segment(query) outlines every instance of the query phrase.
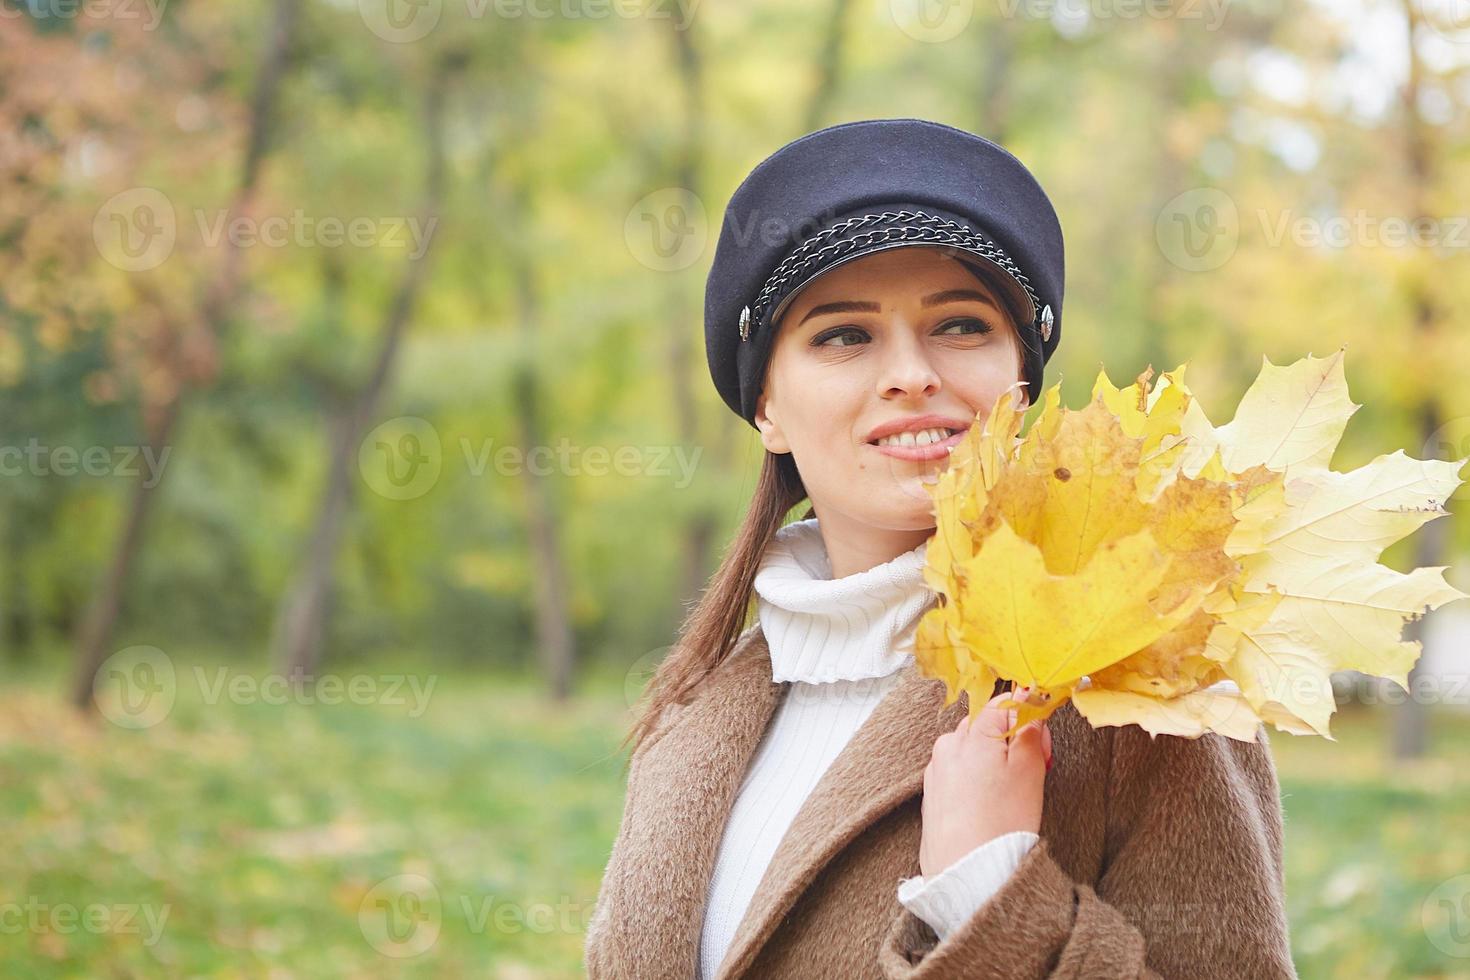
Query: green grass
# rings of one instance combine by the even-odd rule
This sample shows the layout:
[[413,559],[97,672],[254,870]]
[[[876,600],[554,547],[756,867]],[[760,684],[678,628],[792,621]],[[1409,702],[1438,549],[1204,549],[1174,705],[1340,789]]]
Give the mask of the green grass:
[[1271,741],[1282,783],[1286,821],[1287,896],[1295,959],[1303,978],[1470,977],[1470,717],[1448,714],[1435,716],[1430,758],[1408,765],[1394,763],[1386,753],[1388,713],[1362,709],[1335,715],[1332,728],[1337,742],[1275,734]]
[[[543,702],[528,679],[441,674],[421,717],[407,705],[210,703],[188,671],[179,672],[176,703],[162,722],[138,731],[82,720],[60,704],[58,679],[11,681],[0,695],[0,815],[6,842],[0,853],[0,977],[579,977],[582,935],[622,806],[622,761],[616,745],[629,719],[620,678],[599,679],[592,693],[558,706]],[[1337,743],[1274,735],[1287,809],[1288,898],[1298,965],[1303,978],[1470,977],[1470,961],[1435,947],[1421,918],[1427,899],[1437,937],[1452,937],[1449,907],[1430,899],[1436,885],[1470,871],[1470,776],[1464,763],[1470,718],[1440,717],[1434,758],[1400,769],[1384,760],[1382,717],[1365,711],[1336,717]],[[402,931],[385,933],[389,908]],[[94,915],[88,928],[65,916]]]
[[[12,929],[0,938],[0,977],[570,977],[579,975],[581,939],[620,810],[623,762],[615,747],[628,715],[617,694],[549,707],[520,680],[440,676],[423,716],[410,719],[408,706],[207,703],[182,673],[175,708],[161,723],[139,731],[83,722],[57,702],[57,685],[9,687],[0,697],[0,825],[6,828],[0,875]],[[134,905],[168,919],[152,944],[143,914],[134,915],[135,932],[50,927],[54,909],[101,905],[117,918]],[[381,899],[408,915],[423,879],[437,891],[437,908],[421,905],[423,929],[398,943],[382,932]]]

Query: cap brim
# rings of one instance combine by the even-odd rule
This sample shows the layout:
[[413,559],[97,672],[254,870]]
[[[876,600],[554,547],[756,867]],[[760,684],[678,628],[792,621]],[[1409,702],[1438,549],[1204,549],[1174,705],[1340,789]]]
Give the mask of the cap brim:
[[787,293],[767,317],[765,322],[774,325],[779,323],[789,305],[812,283],[830,271],[855,260],[895,248],[927,247],[936,249],[971,266],[993,292],[998,294],[1006,304],[1018,330],[1023,330],[1037,318],[1035,306],[1025,288],[1000,264],[984,255],[950,244],[918,240],[882,243],[860,250],[824,265],[813,274]]

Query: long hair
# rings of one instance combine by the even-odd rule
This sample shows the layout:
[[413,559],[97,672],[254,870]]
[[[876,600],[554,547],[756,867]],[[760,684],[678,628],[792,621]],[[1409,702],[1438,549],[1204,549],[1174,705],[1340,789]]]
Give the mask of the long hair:
[[[677,642],[655,671],[644,697],[645,708],[623,742],[632,741],[635,752],[669,703],[680,703],[727,658],[752,618],[753,583],[763,555],[789,514],[808,495],[791,454],[766,451],[750,506],[710,583],[681,627]],[[815,516],[810,506],[801,519]]]
[[[718,569],[680,630],[676,643],[655,671],[642,699],[644,708],[622,743],[625,748],[631,740],[634,752],[655,727],[666,706],[682,702],[728,657],[753,616],[753,583],[766,550],[792,510],[808,496],[791,453],[776,454],[766,450],[750,506]],[[1011,316],[1012,336],[1017,340],[1017,377],[1024,375],[1023,347],[1030,347],[1025,336],[1015,328],[1015,316]],[[992,284],[972,265],[963,263],[975,278],[990,288]],[[810,506],[800,520],[815,516]],[[1028,402],[1035,395],[1027,392]]]

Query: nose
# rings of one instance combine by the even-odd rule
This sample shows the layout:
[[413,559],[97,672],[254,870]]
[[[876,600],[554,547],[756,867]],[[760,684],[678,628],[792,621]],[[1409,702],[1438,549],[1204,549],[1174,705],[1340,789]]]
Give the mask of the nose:
[[878,376],[878,395],[886,399],[935,395],[941,388],[941,380],[921,341],[912,331],[900,330],[891,332],[895,335],[891,343],[886,344]]

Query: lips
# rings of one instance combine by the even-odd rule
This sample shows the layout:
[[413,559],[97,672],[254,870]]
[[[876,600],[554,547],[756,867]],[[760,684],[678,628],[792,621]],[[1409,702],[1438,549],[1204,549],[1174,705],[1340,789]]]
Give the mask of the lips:
[[[867,444],[876,451],[892,458],[909,461],[925,461],[945,459],[952,448],[962,441],[972,422],[962,417],[928,414],[892,420],[877,427],[870,433]],[[914,433],[939,428],[951,430],[951,434],[942,440],[924,445],[878,445],[879,440],[892,435],[908,432]]]
[[954,446],[963,440],[967,430],[961,429],[942,441],[925,445],[880,445],[869,443],[869,447],[882,454],[898,459],[916,461],[936,460],[946,458]]
[[926,429],[939,428],[964,431],[970,427],[972,420],[958,417],[933,414],[927,414],[891,420],[878,426],[868,434],[866,441],[871,445],[888,436],[904,432],[918,432]]

